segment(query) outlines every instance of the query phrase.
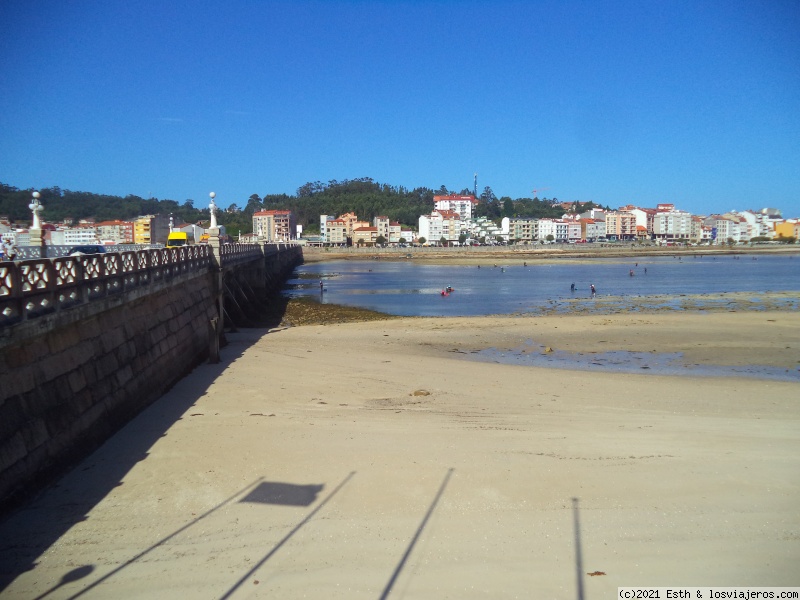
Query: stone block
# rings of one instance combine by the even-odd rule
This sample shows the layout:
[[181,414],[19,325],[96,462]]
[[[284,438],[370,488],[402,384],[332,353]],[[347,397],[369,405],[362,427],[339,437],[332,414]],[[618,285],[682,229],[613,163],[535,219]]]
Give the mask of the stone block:
[[77,369],[72,371],[67,375],[70,389],[73,394],[76,394],[85,388],[87,384],[84,374],[82,369]]
[[105,331],[103,322],[104,316],[111,313],[105,312],[95,317],[84,320],[81,324],[81,334],[83,338],[93,338],[101,336]]
[[159,310],[156,317],[159,322],[168,322],[176,316],[176,310],[174,306],[169,304]]
[[118,388],[124,388],[133,378],[133,371],[130,365],[124,365],[117,371],[116,376],[116,380]]
[[127,342],[119,345],[114,351],[117,358],[120,364],[126,364],[130,362],[135,356],[131,344]]
[[94,404],[76,418],[73,421],[69,429],[70,438],[74,438],[79,436],[84,437],[87,432],[92,432],[91,436],[101,439],[112,431],[107,421],[108,413],[108,409],[105,402],[99,402]]
[[59,354],[73,347],[79,343],[81,339],[81,333],[79,329],[73,326],[53,330],[46,337],[50,354]]
[[61,403],[44,412],[42,416],[50,436],[54,437],[68,430],[72,421],[74,420],[75,416],[73,409],[66,403]]
[[14,436],[4,441],[0,442],[0,471],[7,469],[12,465],[23,458],[27,453],[27,449],[21,432],[17,432]]
[[36,388],[36,380],[33,366],[29,365],[25,365],[14,369],[13,373],[4,374],[2,378],[2,386],[0,386],[0,399],[6,398],[20,394],[25,394]]
[[109,353],[114,351],[126,342],[126,340],[123,328],[118,326],[108,331],[99,337],[101,347],[104,353]]
[[97,375],[95,366],[93,362],[88,362],[83,364],[80,368],[86,381],[87,386],[93,385],[97,380]]
[[45,424],[41,419],[35,419],[27,422],[20,430],[20,434],[22,435],[25,445],[27,451],[31,451],[44,444],[50,439],[49,433]]
[[41,358],[39,362],[40,371],[44,382],[53,381],[71,370],[70,359],[72,351],[68,350],[55,355],[52,355]]
[[76,415],[80,415],[90,410],[97,403],[93,391],[87,388],[73,395],[70,402]]
[[150,339],[152,344],[157,344],[163,340],[167,335],[167,331],[165,326],[162,322],[150,329]]
[[24,424],[30,417],[26,410],[25,404],[21,396],[17,395],[6,399],[0,405],[0,440],[5,440],[13,436]]
[[96,362],[98,379],[104,379],[113,376],[119,366],[116,356],[112,354],[101,356]]
[[176,332],[180,330],[181,328],[178,322],[178,320],[173,318],[166,323],[170,336],[174,336]]

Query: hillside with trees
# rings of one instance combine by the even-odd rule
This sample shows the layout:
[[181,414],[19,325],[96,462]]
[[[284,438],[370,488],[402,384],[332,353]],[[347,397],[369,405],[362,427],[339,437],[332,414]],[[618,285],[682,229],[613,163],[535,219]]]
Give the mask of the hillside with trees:
[[[376,216],[386,216],[393,221],[416,229],[420,215],[429,213],[434,209],[433,195],[472,194],[471,190],[454,191],[442,186],[438,189],[420,187],[412,189],[375,182],[370,177],[350,180],[306,183],[298,188],[295,195],[277,194],[251,195],[243,206],[233,204],[218,211],[218,221],[233,235],[252,232],[252,213],[262,210],[290,210],[306,233],[319,232],[319,216],[323,214],[337,216],[351,211],[362,220],[371,221]],[[70,218],[76,223],[83,219],[92,219],[96,222],[111,220],[130,220],[146,214],[172,214],[177,222],[207,222],[210,216],[206,198],[198,208],[192,198],[180,203],[172,199],[142,198],[133,194],[124,197],[73,191],[53,187],[39,189],[45,210],[42,216],[45,222],[58,223]],[[499,222],[502,217],[559,218],[565,212],[556,199],[497,197],[488,185],[480,195],[474,216],[484,216]],[[0,215],[9,217],[13,223],[30,223],[31,213],[29,206],[33,189],[22,190],[0,182]],[[582,210],[594,207],[591,203],[581,205]]]

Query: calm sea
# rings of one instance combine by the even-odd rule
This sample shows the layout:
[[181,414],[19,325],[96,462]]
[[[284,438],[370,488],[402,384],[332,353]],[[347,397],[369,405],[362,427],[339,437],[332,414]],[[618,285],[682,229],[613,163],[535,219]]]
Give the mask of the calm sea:
[[[290,296],[307,295],[328,303],[365,308],[399,316],[470,316],[535,312],[557,312],[615,302],[624,310],[629,302],[631,310],[644,304],[680,307],[682,296],[702,295],[701,301],[709,305],[726,302],[719,294],[729,292],[753,292],[753,309],[758,310],[759,292],[800,292],[800,256],[761,255],[657,257],[625,260],[615,259],[594,259],[590,261],[547,264],[510,265],[490,260],[480,266],[440,265],[418,264],[412,259],[401,262],[387,262],[375,260],[322,262],[299,266],[284,292]],[[799,294],[793,294],[779,307],[798,309]],[[597,300],[591,300],[590,284],[597,288]],[[449,285],[456,291],[443,297],[441,291]],[[325,288],[320,294],[320,280]]]

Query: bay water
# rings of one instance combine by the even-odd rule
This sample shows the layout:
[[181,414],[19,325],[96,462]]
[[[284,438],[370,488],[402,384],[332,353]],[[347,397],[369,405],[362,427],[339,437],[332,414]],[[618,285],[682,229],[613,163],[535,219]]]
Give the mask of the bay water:
[[[733,292],[752,293],[752,309],[759,310],[759,297],[769,292],[793,292],[778,303],[781,309],[798,309],[800,286],[800,255],[739,254],[714,256],[700,255],[602,259],[514,263],[495,262],[490,258],[480,265],[420,264],[413,261],[347,260],[312,263],[298,267],[283,292],[290,296],[308,295],[322,302],[364,308],[400,316],[474,316],[592,310],[593,305],[608,310],[610,302],[618,310],[637,310],[644,305],[678,309],[685,307],[683,297],[694,297],[693,308],[728,302],[722,294]],[[455,290],[445,297],[441,292],[449,286]],[[597,298],[591,298],[590,285],[597,289]]]

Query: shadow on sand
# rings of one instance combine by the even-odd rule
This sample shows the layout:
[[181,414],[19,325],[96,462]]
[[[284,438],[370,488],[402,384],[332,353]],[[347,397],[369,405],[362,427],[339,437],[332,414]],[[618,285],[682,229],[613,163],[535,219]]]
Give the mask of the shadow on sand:
[[[199,365],[179,383],[184,386],[186,393],[180,395],[167,393],[150,405],[87,457],[61,474],[59,479],[20,507],[4,516],[0,526],[0,593],[21,574],[35,568],[39,557],[68,530],[76,524],[86,520],[90,512],[114,488],[120,485],[128,472],[139,462],[147,458],[150,449],[190,408],[208,389],[225,368],[267,333],[267,329],[247,329],[228,335],[228,345],[221,350],[221,363]],[[84,577],[93,569],[87,565],[71,571],[63,576],[69,580],[64,580],[46,594],[67,582]],[[274,315],[264,319],[264,323],[276,323],[277,309]]]

